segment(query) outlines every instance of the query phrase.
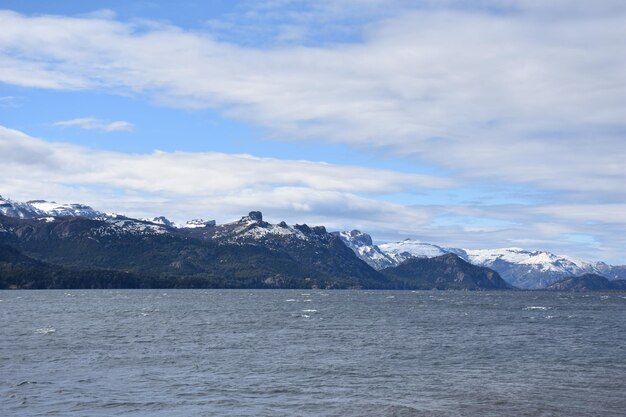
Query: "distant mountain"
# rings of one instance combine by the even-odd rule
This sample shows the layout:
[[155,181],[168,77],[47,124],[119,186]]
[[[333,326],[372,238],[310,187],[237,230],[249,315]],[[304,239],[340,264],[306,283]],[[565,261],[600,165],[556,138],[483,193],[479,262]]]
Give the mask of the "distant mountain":
[[528,289],[545,287],[566,276],[577,275],[588,273],[598,273],[597,264],[581,260],[567,256],[557,255],[544,251],[531,251],[518,248],[506,248],[502,249],[482,250],[461,250],[459,255],[473,264],[489,267],[499,272],[505,280],[515,286]]
[[[44,200],[33,200],[26,202],[19,202],[0,196],[0,215],[25,219],[41,219],[48,218],[48,220],[58,217],[80,217],[90,219],[116,219],[118,218],[127,219],[131,218],[115,213],[106,213],[98,211],[87,205],[75,203],[70,204],[51,202]],[[146,223],[152,223],[157,225],[175,228],[179,226],[165,217],[161,216],[148,219],[133,219],[131,220]],[[204,227],[208,225],[216,225],[214,220],[193,219],[179,227],[186,228]]]
[[404,241],[387,243],[379,245],[380,250],[393,259],[397,265],[398,265],[410,258],[431,258],[441,256],[450,253],[455,253],[450,250],[445,249],[436,245],[431,244],[409,239],[402,240]]
[[0,195],[0,214],[12,217],[26,218],[59,217],[74,217],[78,216],[91,219],[106,217],[105,213],[98,212],[90,207],[82,204],[59,204],[55,202],[50,202],[43,200],[34,200],[23,203],[4,198]]
[[432,244],[409,239],[401,241],[375,245],[370,241],[359,236],[370,236],[354,229],[350,232],[343,232],[339,234],[347,245],[362,259],[376,269],[381,270],[392,266],[396,266],[409,259],[416,258],[431,258],[451,253],[475,265],[488,267],[498,272],[504,280],[515,287],[528,289],[543,288],[565,277],[590,273],[599,274],[614,279],[626,279],[626,266],[613,266],[600,262],[589,262],[567,256],[556,255],[545,251],[531,251],[518,248],[487,249],[477,250],[454,248],[446,248]]
[[585,274],[585,275],[574,277],[569,277],[560,280],[548,286],[546,289],[550,290],[565,291],[581,291],[604,290],[626,290],[626,280],[614,280],[612,281],[602,276],[594,274]]
[[474,265],[494,269],[509,284],[522,288],[543,288],[565,277],[593,273],[613,279],[626,278],[626,267],[589,262],[541,251],[531,251],[515,248],[480,250],[449,248],[412,240],[375,245],[370,235],[357,230],[329,233],[323,226],[287,225],[284,221],[274,225],[264,221],[261,213],[254,211],[236,221],[224,224],[198,219],[179,225],[162,216],[148,219],[135,219],[118,214],[104,213],[82,204],[62,204],[40,200],[23,203],[0,197],[0,244],[9,245],[25,256],[55,266],[77,270],[94,270],[127,271],[146,279],[142,285],[160,285],[217,287],[302,288],[394,288],[407,286],[406,280],[378,272],[415,259],[427,259],[453,254]]
[[434,289],[445,290],[491,290],[506,289],[511,287],[501,278],[498,273],[488,268],[473,265],[453,254],[446,254],[431,258],[412,258],[408,259],[398,266],[384,269],[380,272],[391,280],[403,283],[408,288],[426,290]]
[[[335,235],[328,233],[324,227],[311,227],[304,225],[271,224],[264,221],[261,212],[251,212],[237,221],[221,225],[209,221],[192,227],[173,227],[161,219],[141,220],[118,216],[92,219],[80,216],[72,217],[11,217],[0,215],[0,244],[10,248],[25,259],[31,259],[42,264],[29,266],[30,270],[38,271],[39,279],[33,282],[24,280],[16,262],[6,262],[2,279],[5,286],[44,288],[65,287],[72,280],[50,281],[47,276],[58,276],[63,272],[69,275],[104,270],[110,273],[124,273],[137,277],[138,281],[125,280],[124,287],[228,288],[393,288],[393,283],[362,261]],[[82,287],[108,287],[95,274],[91,282],[82,283]]]
[[373,244],[372,239],[370,235],[357,230],[353,230],[348,232],[334,232],[343,242],[348,247],[353,250],[355,254],[369,265],[375,269],[378,270],[398,265],[400,263],[395,258],[384,252],[377,246]]

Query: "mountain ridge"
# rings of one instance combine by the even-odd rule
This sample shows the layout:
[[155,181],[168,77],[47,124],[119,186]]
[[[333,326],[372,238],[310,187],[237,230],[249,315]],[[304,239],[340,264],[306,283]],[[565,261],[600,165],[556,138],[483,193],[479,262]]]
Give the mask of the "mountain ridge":
[[[83,204],[62,204],[40,200],[32,200],[24,203],[0,197],[0,215],[38,223],[49,223],[52,236],[61,229],[68,234],[71,222],[60,228],[56,228],[59,219],[80,218],[98,222],[90,233],[93,240],[105,235],[118,236],[137,236],[172,235],[185,239],[197,239],[222,245],[261,245],[271,250],[284,252],[308,262],[313,260],[303,254],[317,243],[323,246],[327,256],[331,250],[345,261],[354,265],[354,260],[349,261],[345,251],[335,241],[340,241],[359,259],[376,271],[398,266],[409,259],[420,258],[432,258],[453,253],[473,265],[494,269],[510,285],[526,289],[543,288],[565,277],[590,273],[606,276],[612,279],[626,278],[626,266],[614,266],[599,262],[589,262],[567,256],[559,256],[546,251],[534,251],[517,248],[485,249],[475,250],[445,247],[409,239],[375,245],[369,234],[356,230],[329,233],[323,226],[287,225],[284,221],[274,225],[266,222],[260,212],[254,211],[238,220],[220,225],[213,220],[206,221],[201,219],[190,220],[183,224],[177,224],[162,216],[151,218],[136,219],[113,213],[103,213]],[[36,232],[41,234],[45,227],[32,227],[19,230],[20,238]],[[382,279],[361,266],[353,268],[376,280]],[[328,266],[325,273],[333,273]],[[0,224],[0,235],[5,231]]]
[[[498,272],[506,282],[516,287],[527,289],[543,288],[567,276],[593,273],[606,276],[613,280],[626,278],[626,267],[621,265],[614,266],[601,262],[590,262],[563,255],[556,255],[546,251],[528,250],[516,248],[482,249],[475,250],[445,247],[409,239],[397,242],[391,242],[378,245],[374,245],[369,235],[362,237],[364,233],[357,230],[349,232],[341,232],[337,234],[347,241],[347,246],[353,249],[358,256],[376,269],[383,269],[390,266],[397,266],[409,259],[416,258],[431,258],[451,253],[475,265],[491,268]],[[383,257],[387,261],[384,266],[380,267],[379,257]],[[370,253],[376,253],[376,258],[368,260]],[[360,236],[354,240],[352,236]]]

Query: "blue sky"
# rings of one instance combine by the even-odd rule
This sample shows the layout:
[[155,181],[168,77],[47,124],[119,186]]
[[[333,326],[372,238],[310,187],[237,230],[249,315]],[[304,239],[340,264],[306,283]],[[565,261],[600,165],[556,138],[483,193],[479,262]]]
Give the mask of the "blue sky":
[[626,7],[620,1],[505,0],[457,1],[347,0],[343,2],[273,0],[269,1],[106,1],[3,1],[0,18],[0,151],[4,157],[0,194],[19,200],[40,198],[87,203],[104,210],[139,216],[164,215],[179,222],[196,216],[228,222],[253,209],[261,209],[269,220],[325,224],[331,229],[361,228],[380,242],[410,237],[442,245],[470,248],[517,247],[548,250],[592,260],[626,263],[626,173],[623,162],[626,156]]

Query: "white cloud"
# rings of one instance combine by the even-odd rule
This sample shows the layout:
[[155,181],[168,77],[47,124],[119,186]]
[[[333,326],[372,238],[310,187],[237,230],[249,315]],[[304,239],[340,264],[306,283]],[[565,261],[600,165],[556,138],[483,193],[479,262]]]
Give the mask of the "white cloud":
[[427,189],[453,187],[454,183],[448,179],[432,176],[408,174],[385,170],[304,161],[286,160],[211,152],[195,153],[155,151],[149,154],[129,154],[101,151],[60,142],[49,143],[14,130],[0,127],[0,152],[5,158],[0,167],[3,194],[22,199],[45,198],[59,200],[71,198],[93,204],[104,210],[123,210],[139,216],[164,214],[178,220],[194,217],[213,216],[221,220],[228,220],[254,209],[267,209],[276,215],[282,214],[288,220],[298,221],[318,219],[330,220],[336,226],[355,217],[369,218],[372,223],[385,219],[389,220],[401,213],[416,223],[424,224],[428,218],[421,209],[410,209],[400,205],[358,196],[358,193],[381,195],[399,192],[421,192]]
[[0,96],[0,108],[10,108],[19,107],[21,101],[21,97],[11,96]]
[[[549,7],[535,1],[473,2],[474,10],[456,8],[457,2],[442,2],[367,26],[363,42],[317,47],[250,48],[216,41],[210,36],[152,22],[124,23],[110,19],[45,16],[29,17],[10,12],[0,12],[0,60],[0,80],[14,84],[57,89],[99,89],[146,94],[172,106],[218,108],[228,115],[269,128],[276,136],[296,140],[320,139],[348,144],[374,152],[383,151],[453,169],[461,178],[523,184],[570,193],[588,192],[587,197],[598,199],[622,191],[626,173],[621,167],[626,154],[623,138],[626,125],[622,116],[626,110],[626,11],[617,2],[556,2]],[[490,13],[492,6],[505,7],[519,12]],[[377,1],[365,3],[377,11],[381,6]]]
[[52,124],[52,126],[59,127],[77,127],[88,130],[96,130],[104,132],[125,131],[131,131],[135,128],[132,123],[125,121],[106,122],[92,117],[85,118],[77,118],[69,120],[56,122]]
[[[147,154],[130,154],[97,150],[61,142],[48,142],[0,126],[0,152],[4,160],[0,166],[1,194],[18,200],[43,199],[90,204],[103,211],[116,211],[139,217],[164,215],[178,221],[199,217],[216,219],[221,222],[231,221],[252,210],[262,210],[270,221],[286,220],[291,223],[323,224],[332,230],[355,228],[370,232],[379,241],[412,237],[426,241],[455,247],[482,248],[500,246],[519,246],[544,249],[585,258],[621,262],[626,247],[624,205],[571,204],[551,205],[483,205],[479,202],[465,205],[409,205],[385,201],[389,193],[420,193],[438,189],[454,192],[455,183],[445,178],[358,167],[210,152],[195,153],[158,151]],[[599,243],[591,247],[584,242],[568,241],[571,235],[586,236]]]

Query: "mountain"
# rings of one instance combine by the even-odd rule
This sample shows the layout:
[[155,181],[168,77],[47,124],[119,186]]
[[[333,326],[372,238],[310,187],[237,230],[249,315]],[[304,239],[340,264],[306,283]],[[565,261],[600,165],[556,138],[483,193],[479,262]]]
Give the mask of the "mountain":
[[[118,215],[92,219],[85,217],[21,216],[13,210],[14,217],[0,215],[0,244],[10,248],[25,259],[31,259],[42,264],[31,265],[30,270],[39,271],[40,280],[26,284],[17,271],[18,262],[7,262],[2,278],[7,286],[46,288],[64,287],[70,280],[52,282],[45,276],[83,273],[90,277],[96,271],[106,271],[111,274],[123,273],[138,278],[124,282],[124,287],[229,288],[392,288],[394,283],[359,259],[337,236],[329,233],[321,226],[273,224],[264,221],[261,212],[252,212],[235,222],[219,225],[212,222],[203,222],[192,227],[174,227],[161,219],[141,220]],[[108,284],[100,282],[97,277],[82,286],[90,288],[107,288]]]
[[28,218],[57,217],[75,217],[79,216],[91,219],[106,217],[106,214],[99,212],[88,206],[81,204],[59,204],[55,202],[50,202],[43,200],[34,200],[23,203],[4,198],[0,195],[0,214],[11,217]]
[[543,251],[531,251],[515,248],[480,250],[449,248],[412,240],[375,245],[370,235],[357,230],[330,233],[322,226],[271,224],[265,221],[261,213],[254,211],[236,221],[224,224],[198,219],[179,225],[163,217],[136,219],[117,214],[103,213],[83,204],[65,204],[36,200],[23,203],[0,197],[0,243],[11,246],[27,257],[55,266],[85,270],[127,271],[146,279],[142,285],[159,285],[221,287],[247,287],[395,288],[407,285],[378,272],[401,264],[412,259],[429,259],[452,253],[474,265],[494,269],[510,284],[522,288],[543,288],[565,277],[593,273],[613,279],[626,278],[626,267],[588,262]]
[[395,264],[398,265],[410,258],[431,258],[441,256],[448,253],[453,253],[449,250],[447,250],[436,245],[430,244],[409,239],[398,242],[386,243],[379,246],[380,250],[394,260]]
[[348,232],[332,232],[342,240],[345,245],[349,248],[361,259],[376,270],[380,270],[386,268],[398,265],[399,263],[395,258],[384,252],[377,246],[373,244],[372,239],[370,235],[357,230],[353,230]]
[[489,267],[499,272],[505,280],[515,286],[528,289],[533,288],[543,288],[560,279],[567,276],[578,275],[586,273],[598,273],[597,264],[566,256],[553,254],[545,251],[531,251],[518,248],[505,248],[503,249],[481,250],[463,250],[460,255],[473,264]]
[[[118,214],[100,212],[87,205],[75,203],[70,204],[51,202],[44,200],[33,200],[26,202],[19,202],[0,196],[0,214],[9,217],[16,217],[24,219],[39,219],[61,217],[80,217],[90,219],[117,219],[115,218],[129,219],[128,217]],[[136,221],[174,228],[179,227],[176,224],[165,217],[159,215],[159,217],[139,219],[132,219],[130,220]],[[191,228],[215,225],[215,220],[193,219],[180,226],[181,228]]]
[[613,266],[600,262],[590,262],[563,255],[556,255],[546,251],[531,251],[518,248],[484,249],[477,250],[454,248],[446,248],[432,244],[409,239],[398,242],[394,242],[375,245],[366,239],[359,238],[363,235],[370,236],[358,231],[340,233],[345,242],[357,255],[371,266],[379,270],[393,266],[397,266],[409,259],[416,258],[431,258],[452,253],[475,265],[491,268],[499,273],[503,279],[513,286],[526,289],[543,288],[565,277],[589,273],[593,273],[605,276],[611,279],[626,279],[626,266]]
[[614,280],[612,281],[602,276],[594,274],[585,274],[585,275],[573,277],[568,277],[558,281],[548,286],[546,289],[550,290],[565,291],[579,291],[602,290],[626,290],[626,280]]
[[429,289],[450,290],[491,290],[506,289],[511,287],[501,278],[498,273],[488,268],[473,265],[453,254],[445,254],[431,258],[410,258],[398,266],[384,269],[380,272],[391,280],[403,283],[409,289],[431,290]]

